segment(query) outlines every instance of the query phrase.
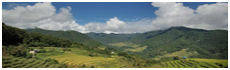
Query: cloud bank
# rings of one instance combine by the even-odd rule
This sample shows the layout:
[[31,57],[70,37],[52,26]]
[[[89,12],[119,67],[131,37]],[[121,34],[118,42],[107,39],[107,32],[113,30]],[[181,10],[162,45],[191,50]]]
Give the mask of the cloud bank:
[[119,19],[119,17],[113,17],[109,20],[104,23],[90,23],[83,25],[79,25],[73,18],[72,14],[70,13],[71,9],[71,7],[64,7],[57,11],[54,6],[50,3],[36,3],[35,5],[31,6],[32,5],[24,6],[17,6],[12,9],[8,10],[3,9],[2,12],[2,16],[3,22],[4,22],[8,25],[21,28],[23,29],[28,28],[34,28],[36,27],[44,29],[53,30],[73,30],[78,31],[84,33],[90,32],[105,33],[142,33],[148,31],[163,29],[174,26],[184,26],[194,28],[206,29],[210,30],[215,29],[223,29],[227,30],[228,28],[228,4],[226,3],[207,4],[201,5],[195,10],[192,9],[183,5],[183,3],[159,2],[152,3],[153,8],[154,7],[158,7],[159,9],[154,12],[157,16],[155,19],[143,19],[139,21],[131,22],[126,22]]
[[23,29],[28,28],[35,28],[35,27],[44,29],[53,30],[69,30],[84,31],[84,27],[80,26],[82,25],[77,24],[73,18],[72,14],[70,13],[71,9],[71,7],[61,8],[57,13],[55,8],[51,3],[45,2],[47,3],[36,3],[35,5],[31,6],[32,5],[25,6],[21,6],[13,7],[15,8],[8,10],[4,10],[3,8],[2,13],[3,11],[2,18],[3,22],[4,22],[8,25],[15,26],[13,27],[18,27]]

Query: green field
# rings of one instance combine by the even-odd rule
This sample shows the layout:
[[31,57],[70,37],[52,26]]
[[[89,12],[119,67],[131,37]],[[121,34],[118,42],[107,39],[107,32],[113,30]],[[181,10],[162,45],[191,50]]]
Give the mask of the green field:
[[[91,52],[84,50],[76,48],[64,48],[48,47],[44,47],[44,49],[48,52],[44,53],[38,53],[34,56],[41,59],[48,59],[48,58],[57,60],[60,63],[67,64],[71,69],[71,67],[76,68],[89,68],[93,67],[102,68],[112,68],[129,67],[133,67],[131,66],[130,66],[129,62],[128,62],[123,59],[124,57],[119,56],[115,55],[111,56],[97,53]],[[63,49],[69,49],[72,51],[63,51]],[[38,47],[32,47],[30,48],[36,49],[40,48]],[[88,56],[90,55],[95,55],[93,56]]]
[[35,58],[29,59],[17,57],[3,57],[2,62],[2,67],[5,68],[60,68],[65,67],[65,65],[58,63],[53,63],[50,61],[39,59],[33,59]]
[[[137,61],[132,60],[126,58],[122,56],[113,55],[111,56],[108,55],[91,52],[84,50],[76,48],[65,48],[47,47],[42,48],[46,50],[46,52],[44,53],[37,53],[35,56],[35,58],[33,58],[25,59],[27,58],[8,56],[4,56],[2,61],[3,67],[4,68],[60,68],[64,67],[73,68],[134,68],[139,66],[134,66],[136,61],[142,63],[141,60],[136,60]],[[147,66],[147,67],[152,68],[227,68],[228,66],[228,60],[209,59],[193,58],[186,58],[188,59],[183,60],[185,59],[166,61],[162,61],[159,63],[154,63]],[[169,54],[163,55],[165,57],[170,57],[176,55],[182,55],[186,54],[186,49],[183,49],[180,51]],[[48,61],[47,59],[57,60],[57,63],[53,63],[53,61]],[[37,49],[41,47],[39,47],[32,47],[30,48]],[[62,51],[65,49],[70,49],[70,51]],[[89,55],[93,55],[94,56],[89,56]]]
[[177,60],[162,62],[158,64],[155,64],[149,67],[158,68],[228,68],[228,60],[224,60],[212,59],[204,59],[196,58],[192,58],[190,59],[185,59]]

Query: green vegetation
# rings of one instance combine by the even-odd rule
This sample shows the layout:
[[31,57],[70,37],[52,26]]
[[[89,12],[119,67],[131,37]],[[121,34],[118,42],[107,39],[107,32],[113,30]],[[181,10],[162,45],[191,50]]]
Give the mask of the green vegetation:
[[[87,36],[83,34],[73,31],[54,31],[38,29],[27,29],[29,33],[23,30],[14,27],[8,26],[3,23],[3,33],[2,62],[3,68],[60,68],[64,67],[73,68],[143,68],[149,67],[168,68],[224,68],[228,67],[228,60],[223,60],[227,58],[228,54],[227,37],[227,31],[223,30],[208,30],[193,29],[182,27],[173,27],[166,30],[154,31],[141,34],[101,34],[97,35],[96,32],[93,37],[98,37],[98,39],[94,38],[92,39],[101,40],[100,42],[106,43],[106,45],[102,45],[93,40]],[[187,59],[182,59],[183,56],[187,56]],[[108,39],[103,40],[103,36]],[[45,32],[45,35],[41,34]],[[213,58],[211,59],[206,59],[207,58]],[[38,33],[35,32],[38,31]]]
[[92,33],[87,33],[88,36],[95,40],[104,44],[115,43],[120,42],[124,42],[131,39],[133,37],[139,34],[116,34],[112,33],[110,34],[100,33],[96,33],[90,32]]
[[89,46],[98,46],[102,45],[102,44],[92,39],[86,35],[78,32],[76,31],[57,31],[45,30],[37,28],[35,29],[27,29],[25,30],[29,33],[34,33],[34,32],[43,34],[44,35],[49,35],[60,38],[67,40],[73,41],[76,42]]
[[5,68],[60,68],[67,67],[67,65],[65,64],[60,63],[56,62],[55,61],[57,60],[49,59],[44,60],[42,59],[37,59],[33,58],[29,59],[17,57],[3,57],[2,60],[2,67]]
[[182,50],[171,53],[160,56],[157,56],[153,59],[158,60],[160,60],[162,58],[166,58],[179,57],[187,56],[187,57],[195,55],[199,55],[195,53],[197,52],[196,51],[194,52],[187,52],[188,49],[182,49]]
[[173,27],[162,31],[157,34],[154,32],[152,33],[157,35],[149,37],[145,40],[143,42],[139,42],[143,45],[147,45],[148,47],[142,52],[136,54],[138,54],[144,56],[142,57],[151,58],[175,52],[180,50],[190,48],[186,51],[191,52],[197,52],[198,55],[189,55],[192,57],[207,58],[226,59],[227,59],[228,54],[227,53],[228,49],[227,44],[228,46],[228,31],[224,30],[208,30],[210,31],[198,29],[194,29],[183,27]]
[[131,52],[142,52],[145,48],[146,50],[147,46],[142,46],[134,43],[128,42],[120,42],[118,43],[110,43],[109,45],[113,47],[119,48],[119,50],[122,50],[126,52],[126,51]]
[[28,35],[25,31],[20,29],[5,25],[6,24],[2,23],[2,44],[7,46],[10,45],[18,45],[18,44],[23,42],[23,39],[27,37]]
[[[95,40],[100,42],[103,43],[107,44],[108,47],[111,47],[117,50],[122,51],[128,52],[130,54],[137,54],[144,58],[156,58],[163,55],[170,54],[174,52],[179,51],[183,49],[188,49],[186,50],[187,54],[183,56],[189,56],[195,58],[195,57],[200,58],[210,58],[223,59],[227,59],[228,57],[228,53],[227,55],[228,49],[228,31],[226,30],[209,30],[195,29],[183,27],[171,27],[171,28],[164,30],[153,31],[137,34],[113,34],[93,33],[88,33],[87,35],[91,37]],[[142,48],[137,49],[131,44],[137,45]],[[148,47],[143,47],[146,46]]]
[[[196,59],[190,58],[192,59],[186,59],[176,60],[168,61],[157,64],[151,66],[149,67],[154,67],[169,68],[227,68],[228,66],[228,60],[224,60],[210,59],[202,59],[194,58]],[[158,65],[160,66],[157,66]]]

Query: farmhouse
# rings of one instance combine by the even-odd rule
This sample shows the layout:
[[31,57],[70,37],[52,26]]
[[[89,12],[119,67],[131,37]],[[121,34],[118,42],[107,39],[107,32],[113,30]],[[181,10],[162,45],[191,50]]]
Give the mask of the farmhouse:
[[188,57],[184,56],[181,58],[185,59]]
[[29,53],[33,54],[37,53],[35,51],[30,51]]

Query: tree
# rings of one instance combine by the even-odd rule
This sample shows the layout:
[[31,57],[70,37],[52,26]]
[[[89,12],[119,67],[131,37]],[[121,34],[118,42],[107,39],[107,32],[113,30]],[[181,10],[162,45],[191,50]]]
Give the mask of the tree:
[[26,50],[27,49],[21,46],[18,47],[14,47],[10,52],[11,55],[18,57],[26,57],[27,53]]
[[7,46],[10,45],[18,45],[19,43],[23,43],[23,39],[29,36],[27,33],[26,31],[25,33],[25,31],[18,28],[13,27],[9,26],[8,26],[4,23],[2,23],[2,39],[3,45]]
[[173,59],[174,60],[178,60],[181,59],[177,56],[174,56]]

